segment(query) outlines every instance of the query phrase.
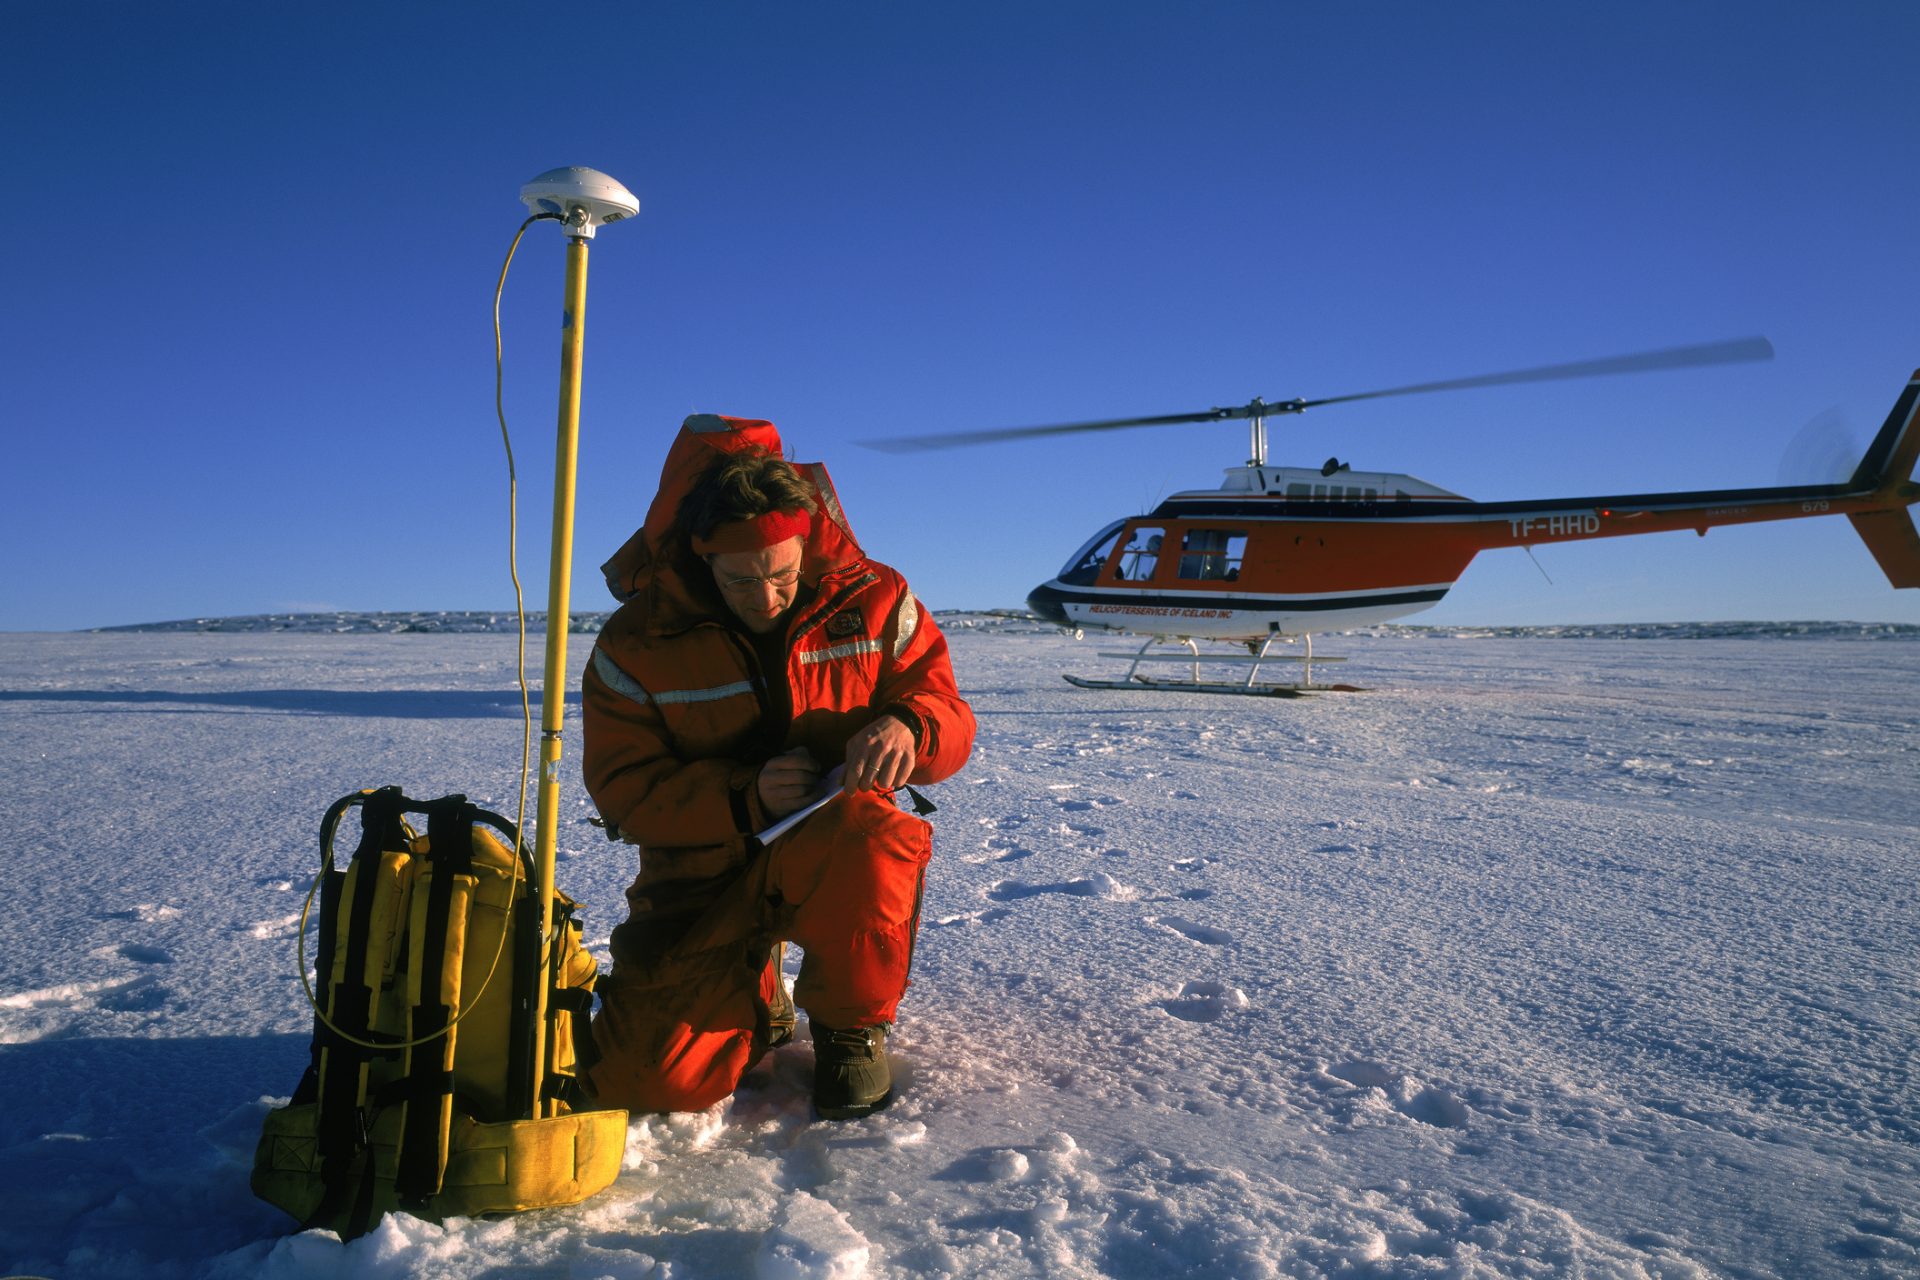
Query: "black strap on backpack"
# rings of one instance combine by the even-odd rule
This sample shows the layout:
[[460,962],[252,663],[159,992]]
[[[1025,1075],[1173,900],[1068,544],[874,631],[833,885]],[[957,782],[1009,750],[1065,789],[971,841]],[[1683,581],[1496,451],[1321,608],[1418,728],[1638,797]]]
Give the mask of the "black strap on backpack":
[[454,1014],[440,992],[455,877],[472,875],[473,826],[478,809],[461,794],[427,802],[429,887],[419,973],[420,999],[412,1008],[409,1040],[432,1038],[410,1050],[404,1118],[395,1189],[403,1203],[423,1199],[439,1191],[443,1173],[440,1140],[454,1085],[451,1067],[452,1036],[445,1033]]
[[336,930],[346,875],[344,870],[334,865],[330,855],[331,841],[340,819],[358,797],[349,795],[332,805],[323,819],[321,831],[323,858],[319,896],[319,923],[316,941],[315,972],[317,976],[312,995],[318,1017],[310,1047],[310,1061],[290,1100],[291,1105],[312,1104],[318,1102],[323,1052],[333,1034],[326,1025],[330,1009],[332,972]]
[[[533,1086],[535,1050],[534,1019],[537,985],[541,979],[540,901],[534,893],[524,893],[514,906],[515,947],[507,1060],[507,1104],[513,1117],[533,1118],[539,1113],[534,1109]],[[527,878],[530,889],[534,874],[529,870]]]
[[552,956],[544,977],[548,987],[546,1032],[550,1063],[553,1056],[552,1045],[557,1031],[558,1015],[563,1012],[571,1015],[571,1046],[574,1058],[574,1074],[563,1075],[550,1069],[544,1077],[542,1102],[558,1099],[577,1107],[582,1101],[577,1073],[590,1069],[600,1056],[591,1034],[590,1021],[593,1004],[593,986],[562,987],[562,958],[566,951],[560,941],[570,933],[579,934],[581,926],[574,918],[575,907],[560,898],[554,904]]
[[[322,928],[326,960],[317,971],[328,1018],[344,1035],[335,1034],[324,1022],[316,1024],[319,1096],[317,1150],[321,1160],[322,1200],[308,1222],[317,1224],[332,1218],[351,1189],[353,1162],[366,1152],[362,1180],[370,1191],[372,1173],[365,1091],[367,1068],[373,1051],[344,1037],[373,1040],[371,1025],[372,989],[367,985],[365,970],[380,855],[384,849],[406,847],[406,832],[401,820],[405,801],[398,787],[347,797],[330,808],[322,823],[321,840],[324,866],[332,866],[332,838],[345,810],[357,803],[361,809],[362,836],[353,859],[365,859],[349,910],[348,946],[341,983],[331,984],[332,951],[331,934]],[[334,888],[336,913],[342,888]]]

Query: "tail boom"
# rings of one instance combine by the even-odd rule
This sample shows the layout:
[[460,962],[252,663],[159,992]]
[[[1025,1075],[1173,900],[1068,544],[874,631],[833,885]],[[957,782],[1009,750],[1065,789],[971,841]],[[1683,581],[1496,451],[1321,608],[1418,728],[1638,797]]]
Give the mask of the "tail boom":
[[1846,514],[1895,588],[1920,587],[1920,537],[1906,508],[1920,501],[1920,485],[1911,480],[1920,451],[1920,372],[1915,372],[1849,481],[1835,484],[1549,500],[1544,502],[1475,504],[1480,549],[1692,529],[1703,536],[1713,526]]

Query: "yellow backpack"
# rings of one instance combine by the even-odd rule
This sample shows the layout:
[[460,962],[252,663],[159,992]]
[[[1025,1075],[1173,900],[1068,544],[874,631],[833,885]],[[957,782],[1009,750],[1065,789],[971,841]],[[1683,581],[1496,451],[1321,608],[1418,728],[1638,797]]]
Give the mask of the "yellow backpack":
[[[593,1056],[588,1024],[597,966],[581,945],[574,901],[554,893],[552,952],[543,971],[532,864],[511,823],[456,796],[416,803],[393,787],[352,794],[331,805],[323,820],[312,1061],[288,1105],[268,1113],[250,1179],[254,1193],[292,1214],[305,1228],[324,1227],[353,1239],[395,1207],[431,1219],[576,1204],[612,1183],[622,1167],[627,1113],[584,1109],[573,1071]],[[542,1098],[533,1098],[535,982],[548,983]],[[333,840],[342,818],[358,807],[362,839],[345,869],[335,866]],[[409,814],[427,818],[423,836],[406,820]]]

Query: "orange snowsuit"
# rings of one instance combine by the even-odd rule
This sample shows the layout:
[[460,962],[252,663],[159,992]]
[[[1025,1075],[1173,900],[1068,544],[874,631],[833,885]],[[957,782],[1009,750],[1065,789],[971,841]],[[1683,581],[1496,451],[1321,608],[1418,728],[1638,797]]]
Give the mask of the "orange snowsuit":
[[874,791],[843,795],[764,848],[753,836],[775,821],[760,805],[756,783],[760,766],[772,756],[804,745],[825,769],[843,761],[850,736],[888,710],[916,733],[915,783],[934,783],[958,771],[971,752],[975,720],[956,689],[944,637],[895,570],[863,557],[822,466],[801,465],[819,500],[805,544],[800,593],[779,626],[780,670],[764,670],[753,638],[737,623],[673,519],[689,486],[723,454],[753,446],[780,453],[778,434],[769,422],[698,415],[688,419],[672,447],[647,522],[606,567],[610,589],[626,602],[603,627],[584,678],[584,771],[587,788],[612,834],[640,847],[640,872],[627,891],[629,917],[611,934],[612,970],[597,985],[602,1007],[591,1026],[600,1058],[585,1075],[586,1088],[602,1103],[635,1111],[699,1110],[728,1095],[767,1046],[769,1007],[781,978],[768,956],[775,941],[794,940],[805,952],[795,1000],[823,1025],[848,1029],[891,1022],[907,981],[931,839],[930,825]]

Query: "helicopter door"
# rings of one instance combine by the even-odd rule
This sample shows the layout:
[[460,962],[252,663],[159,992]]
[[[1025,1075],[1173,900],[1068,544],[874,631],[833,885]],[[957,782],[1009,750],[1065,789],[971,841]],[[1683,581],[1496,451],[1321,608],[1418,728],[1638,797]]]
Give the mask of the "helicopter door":
[[1239,578],[1247,541],[1246,530],[1196,528],[1187,530],[1183,535],[1178,575],[1182,580],[1233,581]]
[[1117,545],[1119,533],[1127,521],[1123,519],[1113,521],[1090,539],[1068,560],[1057,577],[1060,582],[1067,585],[1089,586],[1094,584],[1100,571]]

